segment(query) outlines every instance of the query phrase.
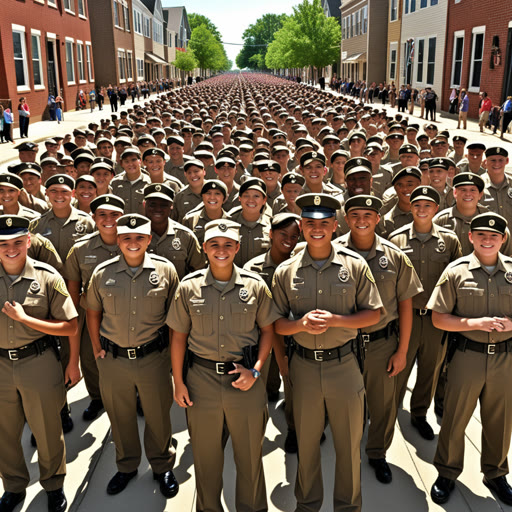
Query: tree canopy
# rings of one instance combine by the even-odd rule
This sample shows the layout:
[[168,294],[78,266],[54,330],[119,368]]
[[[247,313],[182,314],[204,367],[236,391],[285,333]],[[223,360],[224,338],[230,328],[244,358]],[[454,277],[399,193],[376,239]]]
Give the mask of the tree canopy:
[[179,51],[176,52],[176,60],[172,62],[175,67],[183,71],[188,72],[192,71],[198,67],[198,63],[196,59],[192,50],[188,48],[185,52]]
[[326,16],[322,9],[320,0],[304,0],[301,4],[293,8],[294,14],[284,21],[282,28],[275,33],[274,39],[268,48],[265,59],[266,66],[271,69],[313,66],[318,69],[329,65],[338,60],[340,55],[341,29],[336,18]]
[[189,43],[189,47],[193,51],[200,68],[204,70],[208,69],[214,71],[223,71],[228,69],[229,64],[226,53],[223,46],[215,37],[206,25],[202,24],[193,29]]
[[282,26],[287,17],[285,14],[275,15],[277,14],[266,14],[258,19],[245,30],[243,35],[244,45],[242,49],[236,58],[237,68],[266,69],[265,58],[267,51],[267,46],[274,40],[274,35]]
[[191,31],[192,31],[197,27],[204,24],[207,28],[214,36],[221,43],[221,35],[216,26],[210,19],[203,15],[195,13],[190,13],[192,14],[188,14],[188,19]]

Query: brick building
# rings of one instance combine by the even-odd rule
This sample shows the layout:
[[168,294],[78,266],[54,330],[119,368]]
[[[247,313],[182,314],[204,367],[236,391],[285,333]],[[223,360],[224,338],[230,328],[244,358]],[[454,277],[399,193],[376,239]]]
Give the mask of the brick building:
[[442,109],[448,110],[451,90],[465,88],[469,96],[469,117],[478,118],[479,95],[481,91],[486,91],[494,104],[501,105],[508,95],[512,95],[512,2],[497,2],[490,0],[465,0],[461,2],[449,0],[445,65]]
[[60,94],[64,100],[63,110],[73,110],[76,106],[77,95],[80,90],[89,91],[94,85],[94,67],[87,0],[28,0],[24,1],[4,0],[0,4],[0,18],[2,22],[0,33],[0,99],[4,105],[10,100],[17,125],[18,121],[17,107],[19,98],[25,96],[31,112],[31,120],[37,121],[48,117],[47,107],[49,94]]

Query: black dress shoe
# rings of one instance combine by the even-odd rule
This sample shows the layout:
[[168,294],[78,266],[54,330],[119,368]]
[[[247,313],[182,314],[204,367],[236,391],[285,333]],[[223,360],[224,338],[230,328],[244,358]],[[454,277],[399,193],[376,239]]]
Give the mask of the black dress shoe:
[[68,409],[67,411],[66,408],[61,411],[61,420],[63,433],[66,434],[68,433],[72,430],[74,426],[73,422]]
[[416,428],[421,436],[422,437],[427,440],[433,440],[435,436],[433,431],[426,419],[425,415],[421,417],[411,416],[411,423],[414,428]]
[[387,484],[392,481],[392,473],[390,468],[385,458],[374,459],[370,458],[368,460],[370,465],[375,470],[375,474],[378,481],[382,483]]
[[18,504],[24,500],[26,496],[26,492],[24,491],[20,493],[15,493],[6,491],[0,499],[0,512],[12,512]]
[[441,476],[438,476],[431,489],[431,497],[435,504],[443,504],[447,502],[452,491],[453,491],[455,484],[454,480],[449,479]]
[[179,485],[172,471],[170,470],[166,472],[159,474],[153,473],[153,478],[158,481],[160,486],[160,490],[163,496],[167,498],[172,498],[177,495],[179,489]]
[[503,502],[508,505],[512,505],[512,487],[508,483],[505,476],[501,476],[496,478],[492,479],[483,478],[483,482],[488,488],[496,493],[499,499]]
[[64,493],[62,488],[54,491],[47,491],[48,501],[48,512],[64,512],[67,507],[67,501]]
[[104,408],[102,400],[98,399],[93,399],[90,403],[88,407],[84,410],[83,415],[83,419],[86,421],[91,421],[95,419],[98,415]]
[[279,398],[279,392],[268,392],[267,394],[268,402],[271,403],[277,402]]
[[108,484],[107,489],[107,493],[110,495],[114,495],[119,493],[123,491],[126,487],[131,479],[132,479],[138,474],[138,470],[129,473],[117,472]]
[[296,432],[295,430],[288,430],[288,432],[285,440],[284,447],[286,453],[293,454],[297,453],[298,449],[297,441]]

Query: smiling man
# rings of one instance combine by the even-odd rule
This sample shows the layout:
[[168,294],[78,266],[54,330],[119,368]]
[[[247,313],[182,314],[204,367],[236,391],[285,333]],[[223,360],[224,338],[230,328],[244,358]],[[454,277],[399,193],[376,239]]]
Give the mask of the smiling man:
[[20,204],[19,201],[20,194],[23,187],[23,180],[18,176],[9,172],[9,173],[0,173],[0,205],[4,214],[13,215],[17,215],[28,219],[32,221],[41,217],[38,213]]
[[487,150],[485,163],[487,171],[482,177],[486,187],[484,193],[483,204],[493,211],[503,216],[508,222],[512,221],[512,177],[505,173],[505,167],[509,164],[508,152],[504,148],[498,147],[492,147]]
[[188,160],[184,165],[184,172],[188,185],[180,191],[175,194],[171,216],[174,221],[181,222],[187,213],[188,213],[202,202],[201,192],[205,179],[206,174],[203,163],[199,160]]

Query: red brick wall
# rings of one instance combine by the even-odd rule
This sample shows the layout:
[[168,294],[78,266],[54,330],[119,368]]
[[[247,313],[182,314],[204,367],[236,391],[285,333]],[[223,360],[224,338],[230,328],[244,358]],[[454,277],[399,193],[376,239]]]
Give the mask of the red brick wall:
[[[17,108],[19,97],[25,96],[31,111],[31,120],[36,121],[41,119],[47,107],[48,93],[46,34],[52,33],[57,35],[57,71],[60,81],[60,87],[63,92],[64,110],[75,110],[77,92],[81,89],[88,91],[95,85],[89,81],[86,57],[85,41],[91,42],[90,29],[87,6],[87,0],[84,0],[85,12],[87,19],[80,18],[78,14],[78,0],[73,0],[75,15],[70,14],[64,11],[63,0],[56,0],[57,9],[50,7],[45,0],[38,1],[34,0],[3,0],[0,4],[0,18],[2,22],[0,33],[0,98],[11,98],[17,126],[18,119]],[[20,25],[25,27],[25,41],[27,56],[28,79],[30,91],[18,92],[14,67],[12,24]],[[84,62],[86,83],[78,84],[78,66],[76,41],[74,45],[75,77],[76,85],[67,86],[65,52],[65,40],[66,36],[84,42]],[[35,91],[32,67],[31,28],[41,31],[41,58],[43,78],[45,89]]]
[[[449,98],[451,91],[451,85],[454,39],[454,32],[464,30],[465,34],[462,71],[460,88],[468,89],[472,54],[473,27],[485,26],[484,47],[480,91],[486,91],[494,105],[501,105],[505,68],[507,39],[509,21],[512,21],[512,2],[497,2],[493,0],[464,0],[456,5],[454,0],[449,0],[447,32],[444,69],[442,110],[449,110]],[[490,69],[492,40],[496,34],[499,38],[499,46],[501,50],[501,64]],[[479,97],[478,93],[469,92],[469,117],[478,118]]]

